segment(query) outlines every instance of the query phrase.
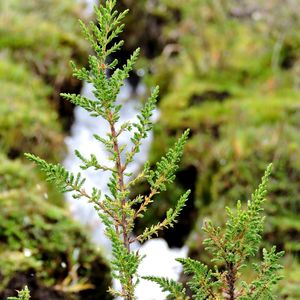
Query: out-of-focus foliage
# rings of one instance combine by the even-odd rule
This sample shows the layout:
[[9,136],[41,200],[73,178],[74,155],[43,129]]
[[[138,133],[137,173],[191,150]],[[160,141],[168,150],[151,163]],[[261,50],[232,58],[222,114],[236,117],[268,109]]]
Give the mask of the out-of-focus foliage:
[[27,286],[24,287],[26,288],[22,289],[24,290],[18,291],[18,295],[17,299],[16,297],[9,297],[8,300],[29,300],[30,298],[30,293]]
[[[160,20],[160,25],[162,52],[147,66],[151,74],[147,79],[152,84],[161,83],[163,96],[160,101],[160,120],[155,129],[155,136],[150,158],[154,163],[173,141],[175,136],[184,129],[188,127],[192,129],[192,137],[187,144],[181,171],[187,176],[166,194],[166,199],[176,199],[177,189],[183,186],[192,189],[193,204],[198,208],[198,220],[189,238],[190,252],[193,256],[208,261],[203,253],[201,228],[204,220],[209,217],[224,225],[224,207],[236,199],[244,200],[258,183],[259,175],[270,161],[275,163],[270,185],[271,200],[267,205],[266,210],[268,215],[265,240],[276,244],[289,254],[298,256],[300,247],[300,225],[299,221],[300,205],[300,141],[299,137],[300,103],[299,74],[300,20],[300,2],[291,0],[281,1],[251,1],[217,0],[197,1],[163,0],[158,3],[154,1],[147,1],[146,10],[151,17]],[[296,299],[297,295],[295,286],[299,285],[298,273],[286,271],[285,288],[280,290],[280,295]],[[164,205],[158,205],[156,210],[146,215],[144,221],[152,220],[154,215],[164,215]],[[190,173],[190,185],[185,186],[188,179]],[[190,209],[190,219],[195,215]]]
[[51,0],[29,1],[12,0],[0,2],[0,161],[0,279],[0,298],[5,299],[9,296],[16,296],[16,290],[20,290],[27,284],[31,291],[32,300],[47,299],[51,300],[66,299],[106,299],[106,290],[110,282],[109,271],[106,263],[99,252],[92,246],[86,234],[72,219],[65,208],[63,198],[53,191],[53,187],[44,184],[40,174],[33,170],[23,158],[23,152],[31,151],[56,162],[62,159],[64,151],[62,125],[58,117],[58,113],[65,113],[55,101],[63,84],[65,91],[79,90],[80,85],[70,77],[69,59],[73,58],[81,64],[86,56],[88,48],[84,40],[77,36],[78,24],[77,20],[82,10],[82,6],[69,0]]
[[[0,133],[0,146],[12,157],[20,156],[21,152],[30,151],[36,146],[38,152],[49,157],[53,156],[51,148],[57,149],[56,160],[61,153],[62,145],[62,139],[60,127],[54,108],[61,114],[70,119],[70,106],[63,105],[58,97],[63,85],[65,91],[77,91],[80,86],[79,82],[72,79],[69,64],[69,59],[75,59],[79,64],[83,63],[88,51],[87,43],[82,38],[78,37],[79,28],[78,19],[84,7],[69,0],[60,1],[54,0],[28,1],[13,0],[0,2],[0,71],[1,97],[0,112],[1,116]],[[53,100],[51,107],[48,99]]]
[[51,85],[54,89],[53,97],[57,98],[61,89],[63,84],[75,85],[76,83],[71,81],[71,74],[69,66],[69,60],[76,57],[76,60],[82,63],[87,51],[87,45],[84,40],[78,37],[79,29],[77,21],[83,9],[82,5],[76,4],[71,0],[66,0],[62,1],[56,0],[30,0],[26,1],[14,0],[0,2],[0,53],[6,58],[10,57],[19,62],[26,62],[32,70],[43,77],[45,81]]
[[57,149],[61,148],[62,142],[62,138],[60,126],[57,118],[57,114],[50,104],[47,100],[50,90],[41,79],[27,69],[24,65],[14,63],[9,60],[0,61],[0,74],[1,96],[0,113],[1,117],[0,128],[0,146],[2,150],[12,157],[22,156],[24,151],[36,151],[53,159],[53,156],[59,157],[61,153],[54,153],[48,149]]
[[[52,287],[52,291],[67,297],[73,293],[77,294],[78,300],[82,297],[101,296],[105,299],[105,291],[109,283],[108,270],[106,264],[91,244],[77,224],[72,221],[66,210],[60,205],[51,203],[53,196],[51,189],[41,182],[38,176],[31,167],[26,166],[18,160],[11,161],[1,154],[0,159],[0,204],[1,208],[0,223],[0,261],[1,269],[0,273],[1,279],[0,292],[1,298],[14,294],[14,290],[21,288],[22,281],[18,282],[21,273],[24,277],[28,277],[27,282],[32,291],[33,299],[41,299],[36,295],[42,292],[43,288]],[[34,277],[34,282],[30,277]]]

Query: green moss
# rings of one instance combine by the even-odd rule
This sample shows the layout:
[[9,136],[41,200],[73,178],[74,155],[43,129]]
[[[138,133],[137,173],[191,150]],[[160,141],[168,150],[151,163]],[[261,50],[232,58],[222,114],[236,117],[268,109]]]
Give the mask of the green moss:
[[[166,41],[164,51],[150,65],[151,74],[147,80],[152,84],[163,84],[160,106],[160,119],[155,128],[150,160],[153,165],[172,143],[175,137],[186,128],[191,128],[191,137],[186,146],[181,171],[195,168],[197,174],[188,178],[195,186],[191,200],[197,208],[197,221],[189,239],[190,254],[207,262],[202,246],[203,238],[200,228],[208,217],[223,227],[225,220],[225,207],[240,199],[245,203],[258,183],[259,177],[268,163],[274,162],[274,169],[269,190],[269,200],[266,205],[267,217],[265,243],[276,244],[293,256],[299,256],[300,242],[299,234],[300,192],[299,186],[300,174],[300,142],[299,135],[300,121],[299,64],[299,36],[294,29],[298,27],[298,21],[291,12],[291,7],[279,8],[277,0],[267,2],[270,12],[267,17],[256,20],[254,15],[231,17],[236,11],[236,3],[230,0],[219,2],[217,6],[211,1],[188,0],[184,2],[168,0],[163,0],[161,7],[171,7],[177,11],[178,18],[172,20],[163,15],[160,40]],[[295,259],[295,268],[290,264],[286,264],[285,279],[282,285],[280,295],[295,299],[299,298],[296,287],[299,283],[299,277],[296,271],[299,262]],[[169,202],[177,196],[176,189],[171,188],[164,197]],[[283,22],[292,28],[282,40],[280,39],[284,26]],[[263,10],[265,4],[257,3]],[[179,179],[178,186],[182,184]]]
[[73,221],[65,207],[63,197],[55,192],[53,187],[44,183],[39,174],[26,164],[23,159],[23,152],[32,152],[52,161],[61,161],[64,151],[62,126],[57,113],[62,111],[58,96],[61,89],[68,90],[78,90],[81,86],[71,78],[70,58],[76,60],[79,64],[83,64],[88,53],[87,43],[79,37],[78,19],[82,11],[82,6],[70,0],[57,0],[27,1],[13,0],[0,2],[0,82],[1,90],[0,113],[0,205],[1,209],[0,220],[0,252],[1,278],[0,299],[12,296],[15,290],[22,289],[25,280],[31,290],[33,299],[107,299],[106,291],[111,280],[107,264],[100,253],[94,247],[81,227]]
[[[60,286],[61,290],[67,294],[73,291],[77,293],[85,289],[89,289],[91,294],[100,292],[104,296],[110,281],[108,274],[108,268],[100,253],[93,247],[87,236],[73,220],[65,209],[56,205],[59,200],[53,199],[53,194],[31,167],[22,164],[18,160],[10,161],[1,154],[0,159],[0,205],[1,209],[0,220],[0,260],[2,281],[1,282],[1,290],[3,291],[10,280],[18,273],[28,271],[35,275],[41,285],[50,286]],[[97,277],[102,279],[102,283],[97,283],[97,287],[92,287],[95,283],[92,278]],[[102,268],[95,267],[95,263]]]
[[[17,65],[9,61],[0,63],[1,104],[0,109],[1,120],[0,125],[0,148],[13,157],[22,155],[23,152],[34,151],[45,157],[56,158],[60,157],[63,140],[57,114],[50,105],[47,100],[49,93],[49,88],[40,80],[21,65]],[[59,150],[53,155],[49,150],[50,148]]]
[[[71,74],[69,66],[69,60],[76,57],[76,61],[81,61],[87,52],[87,45],[84,40],[78,37],[79,30],[78,21],[82,7],[69,0],[59,1],[55,0],[39,1],[30,0],[25,2],[18,0],[4,6],[0,14],[0,50],[9,49],[10,54],[19,62],[26,61],[33,71],[41,75],[48,81],[56,87],[60,86]],[[10,27],[5,25],[10,23]]]

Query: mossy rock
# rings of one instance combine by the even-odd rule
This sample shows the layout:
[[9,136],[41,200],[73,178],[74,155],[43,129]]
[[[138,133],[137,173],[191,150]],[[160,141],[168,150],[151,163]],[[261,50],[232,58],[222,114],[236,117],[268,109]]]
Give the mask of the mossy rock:
[[[85,61],[88,50],[87,44],[80,33],[80,28],[78,23],[78,19],[83,17],[81,12],[83,8],[79,3],[75,3],[70,0],[56,1],[58,0],[45,0],[39,1],[31,0],[27,1],[13,0],[6,4],[2,4],[0,23],[1,32],[0,37],[0,52],[9,49],[10,54],[19,62],[26,62],[31,69],[43,77],[46,82],[50,83],[55,89],[63,85],[65,80],[71,78],[71,69],[69,66],[70,59],[74,59],[79,63]],[[10,27],[5,25],[10,23]]]
[[89,51],[88,43],[84,38],[81,32],[78,20],[88,18],[84,13],[84,4],[70,0],[43,0],[39,1],[31,0],[27,1],[13,0],[11,1],[2,1],[0,4],[0,54],[3,60],[12,59],[15,63],[26,65],[27,70],[29,70],[28,78],[32,78],[32,73],[39,76],[41,80],[50,86],[47,97],[62,118],[61,122],[65,129],[69,129],[73,118],[73,105],[69,102],[65,101],[61,101],[60,92],[80,93],[82,83],[72,76],[72,70],[69,63],[71,59],[76,62],[79,66],[86,65]]
[[17,160],[11,162],[1,154],[0,161],[0,205],[1,209],[0,222],[0,242],[1,288],[0,292],[1,298],[15,294],[13,289],[19,289],[24,280],[32,287],[33,299],[42,300],[38,296],[44,288],[54,293],[64,295],[65,299],[91,299],[95,298],[110,299],[106,292],[110,283],[109,268],[102,255],[94,247],[87,236],[64,208],[58,205],[59,199],[52,199],[55,195],[41,180],[32,167],[24,164]]
[[[33,152],[46,158],[56,160],[61,157],[63,146],[63,137],[61,127],[58,120],[58,115],[48,102],[48,98],[50,90],[42,81],[23,66],[21,64],[17,65],[8,60],[0,62],[0,73],[1,95],[0,113],[1,117],[0,128],[0,148],[13,158],[23,156],[23,152]],[[50,149],[56,149],[55,154],[51,154]]]

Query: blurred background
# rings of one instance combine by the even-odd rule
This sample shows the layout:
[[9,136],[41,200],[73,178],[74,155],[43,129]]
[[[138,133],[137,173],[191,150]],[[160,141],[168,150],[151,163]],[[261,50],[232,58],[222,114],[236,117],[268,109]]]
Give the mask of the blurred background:
[[[119,9],[130,8],[123,36],[126,45],[118,56],[121,65],[136,47],[141,47],[142,55],[130,80],[131,91],[127,98],[137,97],[140,84],[148,88],[157,84],[162,88],[158,106],[159,114],[146,155],[153,165],[185,128],[191,128],[191,137],[186,146],[183,160],[174,185],[161,195],[136,228],[136,234],[165,215],[166,211],[188,187],[192,192],[190,199],[174,229],[164,231],[161,235],[171,249],[186,247],[189,256],[209,263],[209,254],[205,252],[202,243],[205,237],[201,229],[204,220],[210,218],[222,226],[225,221],[225,205],[233,206],[238,199],[246,201],[257,186],[265,168],[271,162],[275,163],[265,210],[267,214],[263,247],[273,244],[285,251],[283,278],[276,292],[278,299],[300,299],[300,71],[300,0],[118,0]],[[63,162],[69,153],[65,140],[76,120],[73,106],[60,99],[59,92],[80,92],[83,84],[73,78],[69,64],[71,59],[84,66],[90,49],[79,30],[78,19],[86,21],[93,18],[89,5],[71,0],[1,0],[0,6],[0,299],[6,299],[27,283],[32,291],[32,300],[80,300],[111,299],[106,290],[111,281],[105,256],[92,241],[86,228],[75,221],[62,195],[57,193],[54,186],[45,183],[43,176],[23,156],[23,152],[31,152],[51,162]],[[133,189],[132,194],[147,193],[149,187],[144,182]],[[249,269],[248,278],[254,276]]]

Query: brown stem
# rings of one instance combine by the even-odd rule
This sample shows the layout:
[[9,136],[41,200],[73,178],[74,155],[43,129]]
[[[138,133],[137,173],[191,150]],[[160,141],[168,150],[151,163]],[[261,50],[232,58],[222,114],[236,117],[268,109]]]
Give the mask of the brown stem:
[[[118,142],[118,136],[113,119],[112,113],[110,111],[108,114],[108,120],[110,127],[111,134],[113,142],[113,149],[116,155],[116,168],[118,176],[118,183],[120,192],[122,193],[125,191],[124,176],[125,166],[122,165],[121,158],[120,148]],[[122,215],[121,224],[123,235],[123,243],[129,253],[130,251],[130,245],[129,236],[127,230],[127,224],[125,208],[126,203],[126,199],[124,197],[121,201],[122,211]],[[132,297],[126,292],[126,288],[122,286],[122,291],[124,295],[124,299],[127,300],[132,300]],[[127,284],[131,287],[133,286],[132,277]]]
[[134,219],[136,219],[140,213],[144,211],[147,205],[152,201],[152,197],[156,194],[157,194],[157,191],[154,189],[153,188],[148,196],[146,196],[145,200],[141,205],[137,211],[136,211],[134,215]]
[[236,299],[235,295],[235,291],[236,273],[236,269],[233,264],[234,263],[229,263],[228,266],[228,272],[226,275],[227,289],[226,294],[228,295],[228,299],[230,300],[234,300]]

